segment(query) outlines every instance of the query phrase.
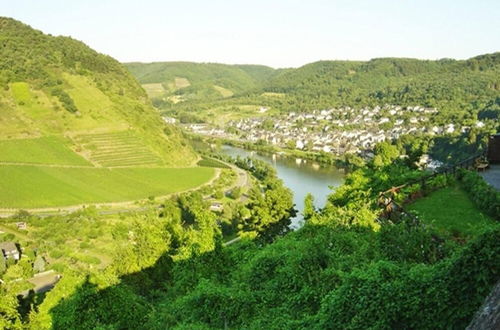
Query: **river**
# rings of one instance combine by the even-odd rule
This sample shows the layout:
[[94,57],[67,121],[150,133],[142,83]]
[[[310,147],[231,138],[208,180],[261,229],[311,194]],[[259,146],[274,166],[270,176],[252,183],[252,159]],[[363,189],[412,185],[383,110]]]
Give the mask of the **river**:
[[284,184],[293,192],[295,205],[298,212],[296,217],[292,219],[291,228],[299,228],[303,221],[302,213],[304,206],[304,200],[307,193],[311,193],[314,197],[316,207],[322,207],[326,204],[327,196],[332,192],[332,188],[336,188],[342,184],[344,175],[343,171],[330,165],[326,166],[322,166],[314,161],[295,158],[277,154],[269,154],[246,150],[241,148],[224,145],[221,148],[221,153],[234,157],[238,156],[243,157],[253,157],[264,161],[270,164],[276,169],[278,177],[283,180]]

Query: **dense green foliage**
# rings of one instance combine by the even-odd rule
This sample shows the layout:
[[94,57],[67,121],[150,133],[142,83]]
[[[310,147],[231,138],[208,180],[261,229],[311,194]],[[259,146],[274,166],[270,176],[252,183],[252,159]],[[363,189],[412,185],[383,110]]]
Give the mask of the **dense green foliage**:
[[277,237],[281,236],[290,230],[291,218],[296,215],[293,202],[293,195],[289,188],[285,187],[282,180],[278,179],[274,168],[262,161],[255,159],[245,159],[237,158],[236,165],[249,171],[259,181],[259,185],[253,186],[247,194],[249,199],[246,205],[245,212],[240,213],[238,228],[240,229],[240,236],[246,238],[253,238],[258,236],[260,240],[268,242],[273,241]]
[[464,189],[468,192],[469,196],[474,202],[478,208],[482,210],[487,214],[500,221],[500,192],[499,192],[485,181],[478,173],[464,170],[460,172],[459,177],[463,184]]

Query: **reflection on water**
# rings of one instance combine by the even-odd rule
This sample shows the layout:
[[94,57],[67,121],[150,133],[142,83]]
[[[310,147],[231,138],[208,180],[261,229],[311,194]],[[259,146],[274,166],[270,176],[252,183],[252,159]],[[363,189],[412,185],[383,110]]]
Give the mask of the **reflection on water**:
[[296,207],[299,211],[296,218],[292,219],[292,228],[298,228],[303,219],[302,214],[306,194],[310,192],[314,197],[316,207],[323,207],[326,202],[327,195],[331,193],[333,188],[340,186],[342,183],[344,175],[342,171],[332,166],[322,166],[312,161],[308,161],[304,159],[287,157],[279,154],[265,154],[225,145],[221,147],[221,152],[229,156],[252,157],[262,160],[272,165],[276,170],[279,177],[283,180],[285,185],[292,190]]

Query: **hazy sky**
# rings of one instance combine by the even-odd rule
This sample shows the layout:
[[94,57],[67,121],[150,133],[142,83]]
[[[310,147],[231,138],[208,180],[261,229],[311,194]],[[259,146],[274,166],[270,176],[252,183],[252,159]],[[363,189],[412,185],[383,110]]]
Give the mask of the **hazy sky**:
[[432,59],[447,57],[462,59],[485,53],[500,51],[500,0],[303,0],[209,0],[205,1],[185,0],[84,0],[0,0],[0,15],[16,18],[46,33],[69,36],[82,41],[98,51],[112,56],[121,61],[170,61],[177,60],[206,62],[266,64],[275,67],[297,66],[323,59],[340,59],[365,60],[376,57],[410,57]]

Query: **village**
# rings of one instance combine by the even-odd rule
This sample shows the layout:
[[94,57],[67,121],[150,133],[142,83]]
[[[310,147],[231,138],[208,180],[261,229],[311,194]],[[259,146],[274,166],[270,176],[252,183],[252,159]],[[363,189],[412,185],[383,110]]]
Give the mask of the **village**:
[[[370,108],[366,107],[358,109],[347,107],[318,110],[306,113],[302,112],[292,112],[278,116],[249,118],[227,122],[226,128],[208,124],[188,124],[184,127],[195,134],[254,143],[262,143],[294,149],[331,153],[335,155],[349,154],[350,153],[370,157],[374,146],[378,143],[388,140],[397,140],[401,135],[422,133],[432,135],[439,135],[460,132],[467,132],[472,127],[468,126],[459,127],[453,123],[438,125],[433,124],[432,117],[439,113],[437,109],[418,106],[403,107],[394,105],[387,105]],[[485,124],[478,120],[475,125],[480,128]],[[261,108],[261,112],[265,112],[267,108]]]
[[[6,285],[13,283],[20,283],[18,295],[20,297],[26,298],[31,295],[44,293],[52,289],[60,279],[61,275],[51,269],[46,271],[47,262],[44,257],[36,251],[26,251],[19,242],[8,240],[4,241],[5,237],[15,239],[15,235],[10,234],[28,230],[26,222],[15,222],[17,230],[10,229],[2,225],[2,230],[0,230],[0,287]],[[8,233],[3,230],[9,230]]]

